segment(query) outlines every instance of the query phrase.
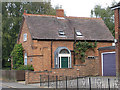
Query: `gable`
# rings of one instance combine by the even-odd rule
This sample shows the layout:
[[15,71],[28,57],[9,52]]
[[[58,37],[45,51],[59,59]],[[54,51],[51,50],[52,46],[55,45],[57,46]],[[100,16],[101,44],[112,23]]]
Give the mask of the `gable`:
[[[17,42],[19,43],[23,43],[21,44],[23,45],[27,43],[28,45],[31,41],[32,40],[30,32],[28,28],[28,26],[25,19],[24,18],[23,23],[20,30]],[[26,41],[24,41],[24,36],[26,33]],[[29,39],[28,40],[28,38],[29,38]]]

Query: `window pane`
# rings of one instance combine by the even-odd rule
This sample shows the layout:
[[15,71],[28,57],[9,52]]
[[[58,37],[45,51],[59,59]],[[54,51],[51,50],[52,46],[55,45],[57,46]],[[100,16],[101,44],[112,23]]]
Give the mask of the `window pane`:
[[27,54],[26,52],[24,58],[27,58]]
[[80,31],[76,31],[76,35],[78,36],[82,36],[82,33]]
[[25,53],[24,58],[24,65],[27,65],[27,53]]
[[25,58],[25,65],[27,65],[27,58]]
[[60,54],[69,54],[69,51],[65,49],[64,49],[60,51]]
[[23,41],[27,41],[27,34],[25,32],[24,37],[23,39],[25,40]]
[[58,30],[59,36],[65,37],[65,32],[63,30],[59,30],[59,32]]

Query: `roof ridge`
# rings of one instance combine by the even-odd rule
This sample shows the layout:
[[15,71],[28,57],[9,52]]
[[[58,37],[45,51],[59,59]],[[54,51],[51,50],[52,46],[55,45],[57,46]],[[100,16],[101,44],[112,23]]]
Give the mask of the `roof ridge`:
[[50,15],[40,14],[29,14],[25,13],[22,15],[31,16],[47,16],[56,17],[58,17],[54,15]]
[[[72,18],[85,19],[94,19],[101,20],[103,18],[99,18],[87,17],[80,17],[68,16],[64,16],[64,18]],[[23,15],[30,16],[44,16],[53,17],[57,17],[59,16],[51,15],[39,14],[31,14],[23,13]]]
[[68,18],[73,18],[84,19],[98,19],[99,20],[103,18],[99,18],[89,17],[79,17],[69,16],[65,17]]

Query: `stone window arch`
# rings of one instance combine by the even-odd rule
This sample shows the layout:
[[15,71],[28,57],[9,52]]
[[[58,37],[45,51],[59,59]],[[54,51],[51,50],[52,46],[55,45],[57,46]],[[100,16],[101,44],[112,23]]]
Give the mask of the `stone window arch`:
[[54,64],[55,68],[71,68],[71,53],[69,49],[65,47],[58,47],[54,53],[55,57],[54,58]]

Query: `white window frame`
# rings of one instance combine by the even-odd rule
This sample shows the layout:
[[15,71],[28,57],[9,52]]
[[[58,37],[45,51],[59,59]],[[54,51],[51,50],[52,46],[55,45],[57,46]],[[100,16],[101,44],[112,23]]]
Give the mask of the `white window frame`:
[[115,46],[115,43],[112,43],[112,46]]
[[27,53],[25,53],[24,56],[24,65],[27,65],[27,63],[25,63],[25,59],[27,62]]
[[61,63],[61,58],[63,57],[67,57],[68,59],[68,68],[71,68],[71,61],[69,60],[70,58],[70,54],[59,54],[60,60],[60,64],[59,62],[60,66],[60,69],[62,64]]
[[27,33],[24,33],[23,36],[23,40],[24,42],[27,41]]
[[66,37],[65,32],[63,30],[59,30],[58,33],[59,33],[59,37]]
[[76,36],[79,37],[83,37],[82,33],[80,31],[76,31]]

